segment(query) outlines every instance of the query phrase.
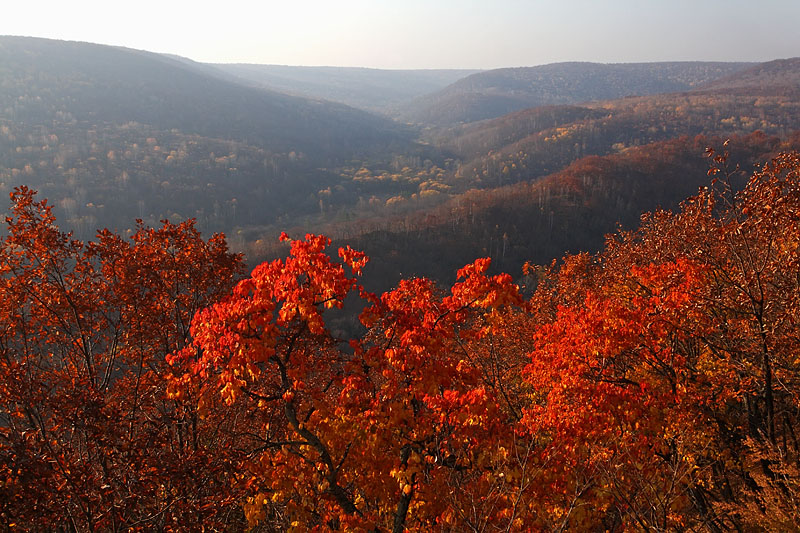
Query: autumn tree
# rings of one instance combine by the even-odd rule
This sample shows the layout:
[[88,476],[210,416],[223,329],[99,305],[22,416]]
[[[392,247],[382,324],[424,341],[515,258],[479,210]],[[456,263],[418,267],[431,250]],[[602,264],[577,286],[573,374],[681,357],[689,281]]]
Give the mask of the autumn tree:
[[165,393],[168,376],[177,369],[166,364],[165,355],[186,345],[192,315],[227,292],[241,269],[241,258],[228,252],[223,236],[204,240],[190,222],[150,229],[140,224],[129,240],[104,229],[93,242],[83,243],[60,231],[47,201],[36,201],[34,192],[24,187],[12,192],[12,213],[6,220],[8,231],[0,249],[0,291],[3,303],[0,319],[0,473],[0,515],[3,521],[24,529],[61,528],[72,530],[164,529],[181,524],[212,523],[231,499],[222,457],[206,453],[215,443],[214,428],[204,427],[197,415],[196,401],[167,400]]
[[553,309],[552,322],[540,327],[527,376],[540,398],[526,410],[525,424],[533,434],[546,435],[553,440],[547,457],[581,475],[580,482],[562,487],[558,514],[570,515],[568,524],[632,525],[654,530],[702,528],[714,531],[756,526],[774,520],[772,527],[781,529],[796,520],[796,416],[797,362],[798,228],[800,165],[797,154],[782,155],[758,171],[738,193],[736,169],[727,168],[728,155],[714,155],[713,184],[685,202],[678,213],[660,212],[644,215],[641,229],[610,238],[604,251],[590,260],[570,258],[556,277],[543,284],[536,299]]
[[[262,265],[227,298],[194,317],[193,343],[174,358],[193,371],[174,380],[171,395],[195,387],[203,409],[221,404],[244,417],[251,431],[239,477],[250,492],[243,509],[251,525],[282,519],[287,527],[356,530],[552,530],[641,528],[651,530],[744,528],[768,518],[781,528],[795,519],[796,447],[794,434],[797,334],[798,156],[785,154],[763,168],[737,193],[735,171],[724,169],[726,154],[714,158],[724,177],[685,202],[678,213],[660,211],[643,216],[641,229],[611,236],[601,254],[571,256],[547,269],[528,268],[526,275],[537,287],[527,302],[507,275],[488,276],[489,259],[478,260],[459,271],[459,281],[446,292],[427,279],[407,279],[379,297],[366,293],[357,280],[367,257],[344,247],[337,262],[326,254],[327,238],[312,235],[292,242],[289,258]],[[327,327],[328,310],[359,296],[366,334],[353,339],[336,338]]]
[[[379,298],[364,291],[356,279],[367,257],[347,248],[339,249],[340,261],[334,261],[324,251],[329,239],[308,234],[304,240],[292,240],[289,258],[258,266],[226,299],[197,315],[192,326],[194,343],[175,358],[192,365],[194,372],[175,382],[174,396],[188,384],[201,383],[202,403],[245,407],[251,430],[251,458],[241,470],[253,490],[244,510],[253,525],[277,513],[285,513],[287,522],[302,527],[397,530],[452,526],[479,529],[489,523],[508,525],[520,519],[512,509],[516,501],[503,470],[518,459],[513,424],[521,415],[518,375],[526,349],[511,333],[513,320],[524,304],[509,275],[487,276],[488,260],[479,260],[458,272],[461,279],[446,295],[427,279],[407,279]],[[361,339],[337,339],[326,326],[326,309],[343,306],[351,295],[358,295],[366,306],[360,318],[369,331]]]

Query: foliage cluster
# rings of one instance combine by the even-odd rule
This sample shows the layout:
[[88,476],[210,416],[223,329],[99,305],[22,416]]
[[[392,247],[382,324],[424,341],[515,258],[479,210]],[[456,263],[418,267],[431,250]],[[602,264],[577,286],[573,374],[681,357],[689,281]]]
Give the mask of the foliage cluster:
[[189,527],[200,522],[214,526],[216,513],[235,497],[229,486],[224,452],[228,436],[217,427],[199,423],[196,398],[188,391],[183,401],[166,399],[166,377],[185,371],[167,364],[165,356],[188,343],[192,315],[227,293],[243,267],[240,256],[229,253],[222,235],[204,240],[191,222],[149,228],[141,225],[128,240],[106,230],[98,233],[96,240],[85,244],[58,230],[50,206],[25,187],[12,192],[12,214],[5,219],[9,229],[0,249],[0,493],[0,523],[26,530],[57,530],[82,531]]
[[[657,211],[644,215],[639,229],[610,236],[601,253],[572,255],[548,267],[524,266],[524,291],[506,274],[490,275],[488,257],[459,269],[458,280],[447,291],[425,278],[408,278],[378,297],[361,287],[359,279],[368,257],[346,246],[331,258],[326,237],[311,235],[292,241],[288,257],[263,264],[232,287],[241,265],[218,236],[204,242],[189,223],[139,229],[130,241],[102,231],[94,242],[81,243],[57,231],[49,207],[24,188],[12,194],[13,210],[1,255],[3,305],[0,326],[0,518],[18,529],[123,530],[225,529],[378,531],[785,530],[797,523],[800,479],[797,390],[800,385],[800,154],[783,153],[757,171],[738,193],[728,154],[710,151],[712,184],[684,202],[678,212]],[[343,339],[329,328],[332,310],[361,301],[363,333]]]

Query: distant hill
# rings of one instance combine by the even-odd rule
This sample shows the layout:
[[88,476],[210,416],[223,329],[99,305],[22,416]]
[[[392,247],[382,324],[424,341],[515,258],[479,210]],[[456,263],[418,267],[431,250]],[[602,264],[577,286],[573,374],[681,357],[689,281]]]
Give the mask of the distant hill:
[[[605,235],[619,229],[637,227],[642,211],[677,208],[679,202],[711,182],[706,173],[709,163],[703,152],[707,146],[721,147],[724,137],[697,136],[672,139],[601,157],[591,156],[578,159],[565,168],[540,180],[485,190],[474,190],[455,196],[437,208],[362,225],[373,229],[343,241],[371,256],[365,279],[371,290],[385,290],[403,277],[426,276],[446,284],[452,283],[457,269],[479,257],[492,257],[492,271],[521,276],[522,263],[547,264],[568,252],[595,251],[603,246]],[[730,139],[731,165],[739,164],[743,172],[735,178],[741,183],[757,165],[762,164],[779,151],[800,149],[800,134],[784,140],[757,133]]]
[[[515,244],[505,254],[505,269],[522,260],[548,261],[567,249],[576,250],[601,247],[603,233],[613,229],[616,222],[633,222],[642,210],[654,208],[652,201],[667,205],[693,192],[684,186],[696,187],[705,176],[703,150],[710,142],[720,145],[725,138],[753,136],[731,146],[732,153],[754,146],[763,155],[789,137],[793,147],[799,147],[796,131],[800,130],[800,99],[770,86],[790,75],[791,61],[781,69],[769,68],[752,95],[745,89],[734,91],[696,90],[592,102],[579,105],[554,105],[529,108],[492,119],[445,128],[431,128],[424,138],[442,154],[447,171],[409,178],[409,188],[398,188],[387,201],[381,194],[389,183],[400,183],[405,173],[365,172],[364,177],[340,183],[344,192],[372,183],[374,196],[352,217],[318,219],[316,226],[294,226],[292,232],[319,231],[349,242],[361,243],[380,262],[381,279],[397,279],[397,273],[417,273],[442,279],[462,262],[483,252],[476,245],[496,250],[503,245],[505,232]],[[534,189],[534,200],[561,193],[554,188],[537,190],[539,182],[570,167],[573,178],[581,180],[580,172],[586,171],[588,180],[597,161],[616,172],[623,167],[602,162],[625,162],[624,173],[637,175],[643,180],[652,173],[675,178],[660,181],[657,191],[636,185],[636,191],[622,191],[620,198],[603,204],[603,197],[620,188],[613,174],[598,182],[596,211],[585,225],[565,210],[556,209],[543,215],[515,208]],[[462,236],[465,205],[479,204],[493,197],[492,215],[485,218],[469,207],[470,231]],[[498,230],[504,212],[519,213],[514,232]],[[540,226],[554,227],[569,223],[570,232],[556,232],[543,243]],[[256,258],[274,257],[268,248],[252,248],[250,256]],[[520,239],[534,243],[520,248]],[[602,226],[592,221],[602,216]],[[626,196],[629,192],[638,194],[634,199]],[[524,217],[535,216],[528,225]],[[438,201],[438,207],[431,207],[431,200]],[[683,182],[683,175],[695,181]]]
[[800,96],[800,57],[777,60],[759,64],[739,71],[699,87],[695,91],[702,92],[775,96]]
[[461,186],[483,188],[501,186],[521,181],[529,182],[563,168],[575,159],[590,155],[607,155],[650,143],[672,139],[681,136],[712,135],[744,135],[756,131],[781,137],[800,128],[800,98],[789,95],[779,85],[773,86],[766,82],[751,94],[744,86],[735,90],[696,91],[635,97],[589,103],[583,105],[546,106],[527,109],[489,120],[464,125],[437,132],[428,137],[440,150],[461,161],[457,174]]
[[[389,280],[392,269],[440,276],[456,263],[487,251],[509,271],[522,259],[549,260],[565,251],[599,246],[601,229],[631,220],[653,203],[683,197],[698,181],[682,182],[683,174],[702,175],[704,140],[761,133],[743,145],[765,154],[800,130],[800,98],[792,88],[799,77],[796,59],[758,65],[713,63],[676,63],[625,65],[565,64],[525,69],[508,69],[472,75],[450,86],[463,102],[474,102],[478,111],[502,112],[504,106],[525,105],[525,109],[494,118],[446,127],[418,129],[342,104],[267,90],[218,67],[169,56],[108,46],[0,36],[0,196],[24,183],[51,200],[61,224],[87,239],[101,226],[126,231],[137,217],[152,225],[165,218],[175,221],[195,216],[203,232],[225,230],[236,250],[244,250],[253,262],[270,256],[279,231],[320,232],[366,247]],[[352,80],[359,71],[374,88],[389,79],[382,73],[356,69],[341,76]],[[434,122],[459,109],[442,102],[426,111]],[[576,184],[591,188],[591,198],[563,195]],[[549,99],[584,102],[531,105]],[[566,183],[551,177],[568,169]],[[567,198],[547,209],[548,198]],[[661,176],[653,185],[643,185],[650,175]],[[321,72],[304,72],[311,80]]]
[[0,193],[5,194],[16,185],[25,184],[39,190],[57,206],[64,226],[91,234],[97,226],[130,227],[136,217],[156,224],[160,218],[178,219],[196,217],[204,230],[231,230],[240,224],[267,224],[320,211],[317,191],[335,186],[344,178],[332,169],[363,159],[391,160],[393,152],[415,156],[421,152],[411,132],[390,120],[345,105],[289,95],[237,83],[209,73],[206,66],[153,53],[93,44],[18,37],[0,37]]
[[122,124],[133,121],[166,130],[177,129],[181,132],[266,146],[278,150],[311,151],[346,157],[402,139],[403,135],[388,121],[344,105],[318,101],[240,85],[211,76],[184,62],[154,53],[92,44],[17,37],[1,37],[0,42],[0,105],[4,118],[26,123],[62,121],[66,113],[74,121],[87,123]]
[[497,69],[474,74],[458,81],[438,92],[418,98],[402,108],[400,116],[407,121],[443,126],[472,122],[495,117],[530,107],[560,104],[575,104],[592,101],[614,99],[628,96],[678,92],[689,90],[748,67],[752,63],[681,62],[609,64],[570,62],[530,67]]
[[[453,160],[454,171],[443,176],[440,198],[444,200],[438,207],[423,206],[422,195],[433,188],[429,182],[421,182],[416,195],[393,201],[384,211],[364,212],[356,223],[330,224],[321,231],[361,247],[376,258],[372,266],[378,279],[390,284],[401,275],[420,274],[447,281],[456,268],[477,255],[491,255],[502,269],[513,269],[526,259],[545,263],[567,251],[598,249],[602,244],[602,235],[621,223],[634,226],[640,212],[659,206],[670,207],[705,182],[708,160],[702,156],[705,146],[720,146],[725,139],[734,138],[729,150],[747,171],[753,163],[766,161],[776,150],[800,148],[800,98],[782,89],[785,79],[792,79],[794,61],[757,67],[744,77],[752,82],[736,89],[698,90],[593,102],[580,105],[559,105],[530,108],[489,120],[430,131],[425,138]],[[576,189],[590,192],[592,197],[572,194]]]
[[213,64],[219,71],[246,82],[288,93],[339,102],[358,108],[390,114],[400,105],[420,96],[437,91],[460,79],[480,71],[451,69],[435,70],[394,70],[340,67],[316,67],[246,64]]

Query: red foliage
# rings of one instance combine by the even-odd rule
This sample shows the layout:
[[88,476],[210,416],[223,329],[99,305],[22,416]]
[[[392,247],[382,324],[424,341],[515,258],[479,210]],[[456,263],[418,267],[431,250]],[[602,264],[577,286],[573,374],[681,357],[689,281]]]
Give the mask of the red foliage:
[[[725,154],[712,154],[715,181],[675,212],[644,214],[640,230],[612,235],[601,253],[575,255],[545,269],[526,265],[525,276],[537,286],[527,301],[507,274],[488,276],[489,259],[479,259],[458,271],[458,281],[447,291],[426,279],[407,279],[378,297],[358,284],[367,256],[347,247],[331,258],[326,236],[291,240],[288,258],[261,265],[228,292],[241,264],[218,236],[204,242],[190,223],[154,229],[140,227],[130,242],[105,231],[87,245],[58,232],[48,206],[23,188],[13,195],[14,211],[0,255],[3,305],[0,317],[0,517],[24,529],[183,529],[252,527],[312,530],[584,530],[789,529],[798,521],[799,449],[796,433],[800,379],[800,156],[786,153],[755,173],[741,193],[734,190],[736,173]],[[359,307],[363,334],[341,339],[329,326],[334,309]]]
[[191,316],[229,290],[232,280],[241,270],[241,258],[229,253],[221,235],[204,241],[190,222],[153,229],[140,226],[129,241],[103,230],[92,243],[79,242],[58,230],[49,205],[35,200],[33,191],[21,188],[12,193],[13,213],[6,220],[9,230],[0,250],[0,292],[4,304],[0,313],[0,389],[2,393],[0,445],[0,515],[4,522],[31,529],[63,528],[85,530],[149,529],[212,521],[222,508],[206,507],[208,501],[218,501],[221,462],[207,451],[215,442],[206,439],[209,428],[198,427],[194,402],[167,400],[164,394],[168,375],[184,371],[167,365],[164,356],[186,344]]

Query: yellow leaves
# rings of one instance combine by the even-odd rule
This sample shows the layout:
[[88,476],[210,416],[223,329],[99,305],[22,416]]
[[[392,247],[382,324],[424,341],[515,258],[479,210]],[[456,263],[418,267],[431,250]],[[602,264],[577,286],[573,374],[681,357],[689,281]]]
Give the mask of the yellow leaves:
[[211,405],[211,400],[207,391],[206,393],[202,394],[198,402],[197,408],[197,412],[200,419],[204,419],[208,416]]
[[169,382],[166,394],[168,399],[175,400],[181,400],[184,396],[184,390],[182,385],[174,382],[174,380]]
[[233,405],[237,400],[241,394],[241,386],[243,382],[237,379],[232,379],[227,381],[220,392],[220,395],[225,403],[229,406]]
[[249,528],[255,528],[260,522],[266,518],[266,514],[264,507],[268,501],[267,497],[262,493],[258,493],[256,496],[247,498],[246,502],[242,506],[243,511],[248,524]]

